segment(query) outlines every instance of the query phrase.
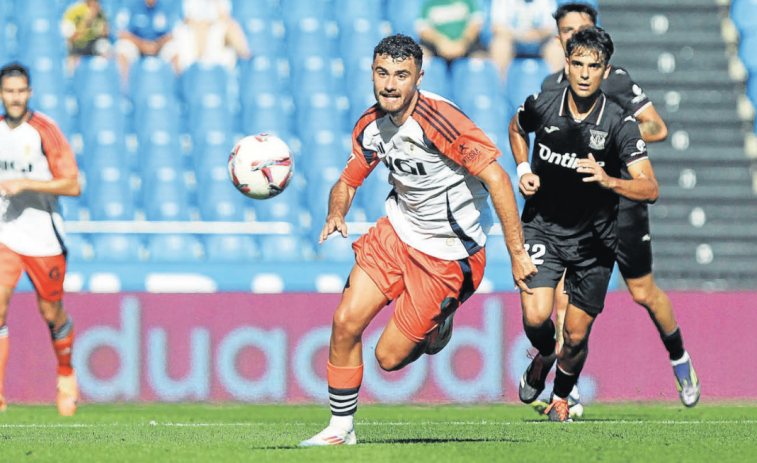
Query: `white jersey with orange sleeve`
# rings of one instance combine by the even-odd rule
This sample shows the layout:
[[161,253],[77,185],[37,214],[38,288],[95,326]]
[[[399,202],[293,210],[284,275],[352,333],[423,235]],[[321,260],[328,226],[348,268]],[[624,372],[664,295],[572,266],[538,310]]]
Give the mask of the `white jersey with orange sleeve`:
[[458,260],[472,255],[484,246],[491,223],[491,212],[487,202],[488,192],[484,183],[475,176],[496,159],[501,153],[482,131],[453,103],[429,92],[421,91],[414,111],[402,126],[397,127],[388,115],[376,105],[364,113],[358,121],[353,132],[353,151],[341,177],[342,181],[357,188],[380,161],[389,168],[389,183],[394,187],[385,202],[387,216],[399,237],[407,244],[428,255],[447,260]]
[[[77,178],[78,170],[74,154],[69,144],[55,123],[49,118],[38,112],[34,112],[29,120],[12,130],[4,120],[0,117],[0,181],[19,179],[49,180],[57,178]],[[64,250],[63,239],[63,223],[59,211],[58,196],[30,191],[25,191],[20,194],[8,197],[0,197],[0,242],[19,254],[29,256],[52,256],[61,254]]]

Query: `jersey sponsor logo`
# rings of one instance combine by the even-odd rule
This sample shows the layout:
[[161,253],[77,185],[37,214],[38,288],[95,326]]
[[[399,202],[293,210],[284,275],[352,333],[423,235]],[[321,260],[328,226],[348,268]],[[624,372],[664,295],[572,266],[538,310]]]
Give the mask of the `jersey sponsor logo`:
[[539,142],[539,157],[546,162],[574,170],[577,166],[578,158],[576,153],[565,153],[563,154],[554,152],[548,147]]
[[553,126],[549,126],[551,127],[546,127],[545,126],[544,131],[549,134],[560,130],[559,127]]
[[386,164],[390,171],[395,172],[399,172],[411,175],[419,175],[423,176],[428,175],[422,162],[415,162],[404,159],[394,159],[387,156],[385,159]]
[[33,166],[31,163],[27,164],[18,163],[15,161],[0,160],[0,170],[13,170],[18,171],[23,173],[27,173],[32,172]]
[[589,146],[593,149],[601,150],[605,148],[605,141],[609,133],[596,130],[590,129],[591,136]]
[[463,143],[459,145],[459,149],[463,163],[467,165],[468,164],[476,160],[481,154],[480,150],[476,148],[471,148]]

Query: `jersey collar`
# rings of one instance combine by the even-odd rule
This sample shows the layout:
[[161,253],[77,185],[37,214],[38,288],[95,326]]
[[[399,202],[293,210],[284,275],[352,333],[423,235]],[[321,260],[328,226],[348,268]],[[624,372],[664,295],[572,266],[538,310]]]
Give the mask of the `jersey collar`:
[[[605,94],[600,91],[597,103],[590,114],[581,122],[586,123],[590,123],[597,126],[601,124],[605,112],[607,101]],[[569,87],[566,87],[563,91],[559,113],[559,116],[572,118],[569,107]]]

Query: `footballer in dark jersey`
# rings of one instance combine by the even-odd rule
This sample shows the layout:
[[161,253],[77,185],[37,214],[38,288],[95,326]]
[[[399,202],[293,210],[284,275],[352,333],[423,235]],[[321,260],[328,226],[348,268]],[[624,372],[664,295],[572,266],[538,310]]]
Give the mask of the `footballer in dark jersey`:
[[[695,406],[700,395],[700,386],[689,355],[684,346],[681,331],[677,323],[670,300],[656,284],[652,273],[653,261],[649,217],[646,203],[620,197],[617,232],[618,242],[616,257],[618,268],[635,302],[644,307],[658,330],[673,367],[680,399],[688,407]],[[637,118],[642,138],[647,143],[662,141],[667,137],[667,127],[654,106],[640,86],[634,82],[626,69],[612,65],[609,74],[599,87],[606,96]],[[585,3],[567,3],[560,6],[554,14],[558,31],[557,39],[563,47],[576,31],[596,25],[597,13],[593,7]],[[569,300],[559,285],[555,300],[557,335],[558,342],[562,345],[562,323]],[[547,77],[542,84],[542,92],[564,88],[570,86],[564,70]],[[569,397],[571,413],[583,413],[578,389],[574,388]],[[629,178],[626,170],[621,169],[622,178]],[[546,408],[547,404],[543,403],[534,408],[540,409]]]
[[[615,258],[617,214],[619,195],[638,201],[657,200],[658,186],[635,118],[603,94],[599,87],[610,73],[609,60],[615,50],[610,36],[602,28],[592,27],[576,32],[566,45],[566,74],[570,87],[530,96],[513,118],[509,128],[511,147],[518,166],[520,178],[519,190],[527,199],[522,218],[526,245],[539,271],[531,281],[532,294],[521,292],[524,326],[527,337],[539,352],[523,375],[519,390],[520,400],[532,403],[544,389],[546,377],[557,360],[557,370],[551,402],[546,411],[552,421],[570,421],[567,398],[577,381],[588,354],[587,343],[592,324],[602,309]],[[564,272],[569,301],[565,318],[562,349],[557,354],[554,341],[555,328],[551,318],[555,290]],[[528,164],[528,135],[535,132],[532,162]],[[629,172],[629,179],[621,179],[621,166]]]

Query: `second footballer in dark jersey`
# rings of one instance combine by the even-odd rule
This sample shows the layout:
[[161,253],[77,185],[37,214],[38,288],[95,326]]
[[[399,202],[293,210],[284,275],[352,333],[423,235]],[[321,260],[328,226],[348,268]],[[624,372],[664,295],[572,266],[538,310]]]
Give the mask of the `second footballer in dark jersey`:
[[[625,278],[634,279],[642,277],[652,272],[652,255],[648,209],[646,203],[631,200],[620,196],[617,234],[618,238],[617,260],[620,272]],[[623,108],[626,113],[637,116],[653,104],[641,87],[634,82],[626,70],[620,67],[613,66],[607,79],[603,81],[600,88],[607,98]],[[569,83],[564,70],[548,76],[543,82],[541,88],[543,92],[567,88]],[[621,178],[626,179],[630,178],[626,168],[621,168]]]
[[[619,178],[628,165],[648,159],[646,145],[642,139],[635,119],[603,94],[599,95],[592,111],[583,121],[575,120],[568,107],[569,90],[564,88],[532,95],[518,111],[518,124],[525,133],[535,132],[535,137],[531,165],[533,173],[539,176],[541,185],[537,193],[526,201],[522,218],[527,243],[532,242],[531,246],[544,245],[547,236],[551,237],[560,261],[552,271],[541,270],[532,281],[531,287],[552,286],[558,281],[565,267],[586,268],[596,262],[604,267],[609,281],[617,243],[616,229],[619,195],[594,183],[583,182],[584,175],[576,170],[578,159],[587,158],[590,153],[609,176]],[[571,295],[583,300],[576,306],[597,314],[602,309],[606,284],[597,286],[598,294]],[[541,253],[542,249],[531,249],[531,255]],[[543,251],[549,255],[549,246]]]

